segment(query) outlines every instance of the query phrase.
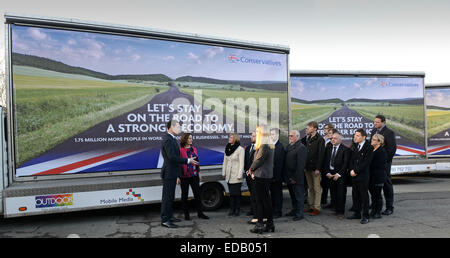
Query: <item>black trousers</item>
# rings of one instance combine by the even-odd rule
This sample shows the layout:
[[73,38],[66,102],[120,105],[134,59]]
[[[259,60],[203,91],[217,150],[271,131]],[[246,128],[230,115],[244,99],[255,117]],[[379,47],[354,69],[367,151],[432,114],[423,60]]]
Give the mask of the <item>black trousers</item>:
[[382,185],[378,185],[370,184],[369,187],[369,191],[371,196],[371,200],[372,208],[371,214],[376,214],[381,212],[383,204],[382,194],[381,194],[383,187]]
[[256,203],[256,211],[258,223],[263,224],[263,219],[267,217],[267,224],[273,224],[273,213],[271,201],[270,191],[270,187],[272,179],[270,178],[261,178],[255,177],[254,182],[255,180]]
[[202,208],[200,195],[199,176],[195,176],[193,177],[185,178],[181,178],[181,196],[182,206],[185,213],[189,211],[188,202],[189,187],[190,185],[194,196],[197,211],[198,215],[202,213]]
[[354,197],[355,202],[353,205],[357,212],[355,213],[360,214],[361,214],[363,218],[369,218],[369,199],[368,186],[368,182],[360,181],[353,181],[353,187],[352,189]]
[[272,201],[273,213],[277,215],[282,215],[283,194],[282,191],[282,182],[280,181],[276,181],[272,180],[270,188],[271,199]]
[[161,206],[161,221],[162,223],[166,222],[173,217],[173,203],[175,195],[176,183],[176,179],[163,179],[162,201]]
[[253,218],[256,218],[256,200],[255,185],[254,187],[255,182],[254,181],[251,177],[252,176],[246,176],[246,181],[248,188],[250,192],[250,196],[251,206],[250,205],[251,210],[250,210],[253,215]]
[[330,180],[326,177],[327,176],[322,174],[321,182],[320,182],[322,189],[321,200],[321,204],[327,204],[328,200],[328,194],[330,187]]
[[390,172],[392,163],[387,163],[387,176],[383,186],[383,193],[385,198],[386,204],[386,209],[391,210],[393,210],[394,194],[393,186],[391,178],[391,174]]
[[331,205],[333,205],[337,213],[339,213],[344,214],[345,210],[346,196],[347,192],[347,188],[344,181],[342,177],[335,181],[332,179],[326,179],[329,181],[330,189],[331,201]]

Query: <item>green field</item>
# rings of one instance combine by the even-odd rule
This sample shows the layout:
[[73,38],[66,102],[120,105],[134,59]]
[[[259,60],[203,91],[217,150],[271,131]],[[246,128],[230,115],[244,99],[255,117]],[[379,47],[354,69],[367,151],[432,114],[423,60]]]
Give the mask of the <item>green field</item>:
[[83,75],[77,80],[77,75],[63,76],[45,76],[45,70],[37,71],[41,73],[36,74],[36,68],[28,76],[26,69],[19,70],[14,67],[14,71],[19,71],[23,74],[13,74],[16,121],[16,161],[18,165],[45,152],[73,136],[78,134],[99,123],[125,113],[141,106],[148,102],[156,94],[167,89],[166,87],[143,84],[90,79]]
[[430,137],[442,131],[447,130],[450,126],[450,111],[448,110],[431,109],[427,109],[427,137]]
[[323,105],[315,104],[303,104],[292,102],[292,125],[293,129],[298,130],[303,130],[306,126],[308,122],[312,121],[316,121],[318,122],[323,120],[330,116],[333,112],[343,107],[339,104],[327,104]]
[[424,144],[424,129],[425,125],[424,116],[424,109],[422,105],[411,105],[391,104],[387,105],[365,104],[357,105],[353,104],[347,106],[354,110],[369,120],[374,120],[376,115],[381,114],[386,117],[388,127],[392,129],[398,134],[411,140],[418,144]]

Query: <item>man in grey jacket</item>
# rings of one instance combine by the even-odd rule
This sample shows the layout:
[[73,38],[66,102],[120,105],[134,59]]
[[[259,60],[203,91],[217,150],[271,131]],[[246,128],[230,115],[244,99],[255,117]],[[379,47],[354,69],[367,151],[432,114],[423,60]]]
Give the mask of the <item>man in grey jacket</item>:
[[307,150],[305,146],[300,142],[300,133],[296,130],[292,130],[289,134],[289,144],[286,149],[285,169],[286,181],[290,195],[292,203],[292,211],[285,215],[290,216],[294,216],[293,220],[296,221],[303,219],[304,199],[304,170],[306,162],[307,154]]

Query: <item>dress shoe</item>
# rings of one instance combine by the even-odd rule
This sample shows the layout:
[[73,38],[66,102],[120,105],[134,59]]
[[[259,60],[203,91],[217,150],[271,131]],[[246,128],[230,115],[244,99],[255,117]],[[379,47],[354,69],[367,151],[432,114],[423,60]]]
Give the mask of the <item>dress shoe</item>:
[[315,210],[311,208],[308,208],[304,209],[304,212],[306,212],[310,213],[314,211]]
[[264,228],[263,224],[257,223],[254,228],[249,231],[252,233],[262,234],[264,232]]
[[308,215],[312,216],[316,216],[320,214],[320,210],[316,209],[315,209]]
[[203,213],[199,213],[201,214],[198,214],[198,218],[203,219],[208,219],[210,218]]
[[275,228],[274,223],[273,225],[273,221],[272,223],[267,223],[264,229],[264,232],[274,232]]
[[361,224],[365,224],[369,223],[369,219],[365,218],[362,218],[360,222]]
[[181,222],[181,220],[177,218],[175,218],[173,217],[168,220],[173,223],[174,222]]
[[168,228],[178,228],[178,226],[174,224],[170,221],[170,220],[166,222],[162,222],[161,225]]
[[389,215],[393,214],[393,210],[392,210],[387,209],[380,214],[384,215]]
[[295,216],[295,211],[291,210],[289,213],[285,214],[285,216]]
[[351,216],[346,218],[349,219],[361,219],[361,215],[355,214],[354,214]]
[[293,221],[298,221],[304,219],[304,217],[302,216],[294,216]]
[[228,216],[233,216],[234,214],[234,209],[230,209],[228,213]]
[[379,213],[373,213],[375,214],[371,214],[370,217],[370,218],[377,219],[382,218],[381,214]]
[[190,220],[190,216],[189,212],[185,212],[184,215],[185,220],[188,220],[186,221]]

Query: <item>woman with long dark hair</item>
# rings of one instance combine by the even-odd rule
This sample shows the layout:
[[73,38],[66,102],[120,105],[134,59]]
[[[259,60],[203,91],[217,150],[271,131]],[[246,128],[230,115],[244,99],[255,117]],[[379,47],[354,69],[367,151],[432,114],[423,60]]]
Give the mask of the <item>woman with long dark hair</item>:
[[[203,180],[200,175],[200,166],[198,165],[195,166],[191,164],[182,164],[182,176],[180,182],[182,193],[181,198],[183,210],[184,210],[185,220],[190,220],[190,216],[189,211],[187,200],[188,200],[189,186],[191,186],[192,191],[194,195],[198,217],[202,219],[210,219],[202,212],[202,208],[200,196],[200,191],[199,182]],[[198,163],[198,156],[197,149],[193,145],[193,139],[192,134],[188,133],[184,133],[181,137],[180,144],[180,156],[183,158],[195,159]]]

